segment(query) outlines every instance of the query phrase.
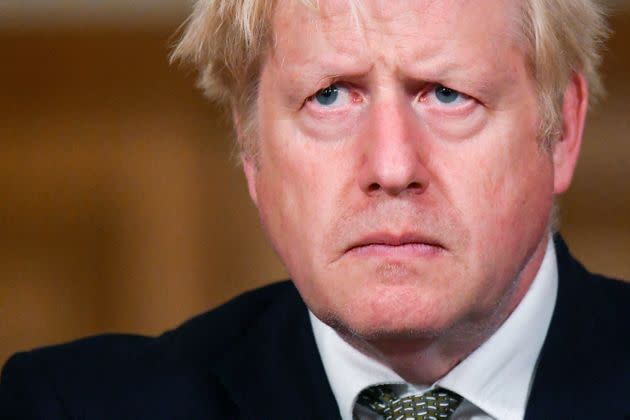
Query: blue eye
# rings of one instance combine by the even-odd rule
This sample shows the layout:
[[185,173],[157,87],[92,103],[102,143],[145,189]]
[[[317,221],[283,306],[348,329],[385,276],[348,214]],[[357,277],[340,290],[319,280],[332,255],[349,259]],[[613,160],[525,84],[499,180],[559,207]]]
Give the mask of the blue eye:
[[435,95],[437,99],[441,102],[445,104],[451,104],[459,99],[462,95],[458,92],[452,89],[440,85],[435,88]]
[[333,85],[327,87],[317,92],[314,96],[316,100],[320,105],[327,106],[334,104],[336,102],[339,95],[339,90],[337,86],[333,84]]

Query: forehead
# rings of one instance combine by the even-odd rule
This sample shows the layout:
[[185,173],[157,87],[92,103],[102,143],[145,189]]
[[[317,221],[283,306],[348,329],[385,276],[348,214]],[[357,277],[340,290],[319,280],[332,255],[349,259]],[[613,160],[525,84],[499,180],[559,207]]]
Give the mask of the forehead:
[[306,7],[301,0],[279,0],[273,22],[275,40],[273,54],[282,64],[290,64],[297,73],[308,71],[314,67],[327,67],[333,70],[338,67],[362,72],[379,62],[405,69],[416,66],[431,68],[435,61],[470,65],[482,59],[486,64],[505,62],[504,52],[515,50],[520,17],[518,0],[313,0],[317,8]]

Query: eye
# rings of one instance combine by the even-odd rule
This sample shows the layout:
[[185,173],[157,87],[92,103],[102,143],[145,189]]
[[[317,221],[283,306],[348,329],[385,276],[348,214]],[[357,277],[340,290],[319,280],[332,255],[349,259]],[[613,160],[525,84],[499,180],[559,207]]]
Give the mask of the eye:
[[339,87],[334,84],[318,91],[313,97],[320,105],[325,106],[329,106],[334,104],[338,100],[340,92],[339,91]]
[[428,99],[426,96],[424,99],[433,101],[435,104],[440,105],[453,106],[460,105],[470,99],[470,97],[462,93],[455,90],[442,85],[437,85],[427,93]]
[[357,94],[348,87],[342,84],[334,83],[327,87],[319,90],[313,95],[307,99],[311,106],[321,109],[330,109],[328,110],[343,108],[358,100]]
[[440,85],[436,87],[435,92],[435,97],[441,102],[446,104],[450,104],[456,101],[461,97],[460,93],[454,90]]

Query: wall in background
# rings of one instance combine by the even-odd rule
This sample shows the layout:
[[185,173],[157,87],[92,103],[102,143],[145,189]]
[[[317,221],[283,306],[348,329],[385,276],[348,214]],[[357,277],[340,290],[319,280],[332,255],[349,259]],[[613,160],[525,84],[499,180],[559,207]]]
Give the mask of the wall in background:
[[[0,32],[2,99],[0,103],[0,273],[0,363],[16,351],[106,331],[158,333],[242,291],[287,276],[263,238],[253,206],[249,203],[243,178],[232,156],[229,125],[224,113],[205,101],[194,87],[193,72],[168,65],[167,53],[180,18],[147,27],[90,25],[37,28],[16,27]],[[617,32],[610,45],[605,71],[610,95],[589,121],[583,155],[573,188],[562,201],[563,232],[575,253],[593,270],[630,278],[630,153],[628,99],[630,95],[630,53],[630,17],[613,19]]]

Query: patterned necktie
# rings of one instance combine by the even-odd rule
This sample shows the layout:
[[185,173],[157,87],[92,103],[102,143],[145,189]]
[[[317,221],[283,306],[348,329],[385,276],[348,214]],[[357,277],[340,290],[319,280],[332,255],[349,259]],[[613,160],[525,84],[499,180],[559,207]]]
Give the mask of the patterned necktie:
[[357,403],[367,407],[384,417],[385,420],[429,420],[448,419],[462,401],[462,397],[457,394],[447,390],[440,388],[428,391],[420,395],[413,395],[406,397],[398,398],[392,389],[388,385],[371,386],[363,391],[358,396]]

